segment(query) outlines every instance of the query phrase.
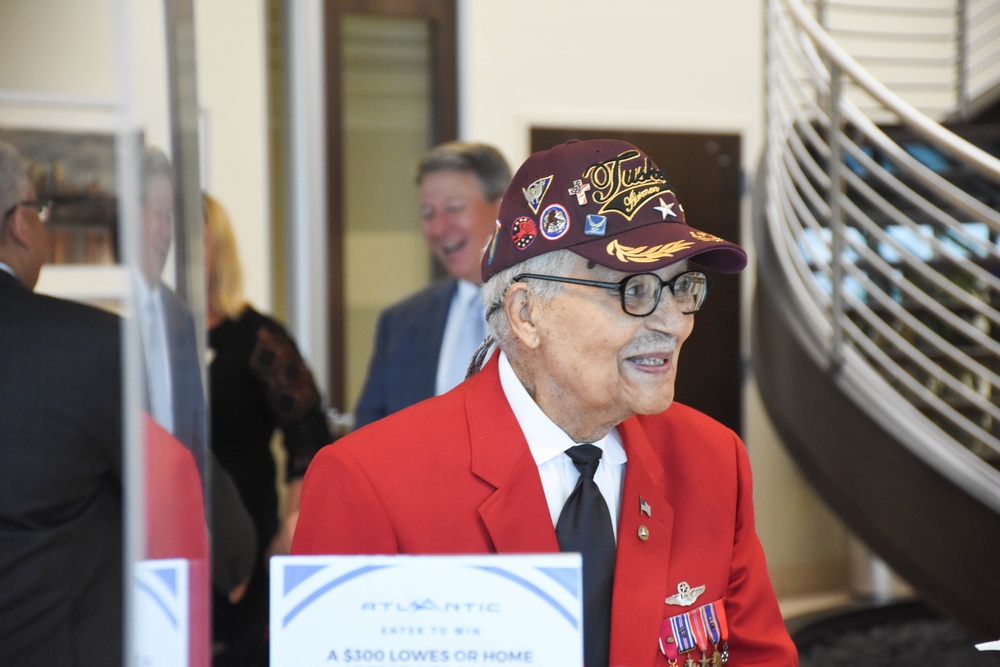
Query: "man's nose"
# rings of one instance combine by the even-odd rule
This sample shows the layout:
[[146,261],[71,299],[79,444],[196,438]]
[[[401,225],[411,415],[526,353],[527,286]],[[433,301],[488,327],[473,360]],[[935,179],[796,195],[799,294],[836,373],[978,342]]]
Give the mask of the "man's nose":
[[445,226],[445,216],[440,212],[434,212],[428,217],[424,219],[424,231],[426,235],[432,237],[443,233]]
[[659,301],[654,311],[645,318],[647,325],[651,328],[677,335],[693,327],[693,314],[685,314],[669,288],[664,286],[661,293]]

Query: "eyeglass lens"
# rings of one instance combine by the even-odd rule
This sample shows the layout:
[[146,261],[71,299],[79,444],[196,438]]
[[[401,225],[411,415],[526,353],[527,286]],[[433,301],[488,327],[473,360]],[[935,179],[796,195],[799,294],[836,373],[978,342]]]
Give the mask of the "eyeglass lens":
[[688,272],[664,282],[657,275],[649,273],[631,276],[621,288],[622,306],[626,313],[637,316],[647,316],[655,310],[659,302],[663,286],[667,286],[680,310],[686,314],[696,312],[701,306],[707,292],[707,277],[699,272]]

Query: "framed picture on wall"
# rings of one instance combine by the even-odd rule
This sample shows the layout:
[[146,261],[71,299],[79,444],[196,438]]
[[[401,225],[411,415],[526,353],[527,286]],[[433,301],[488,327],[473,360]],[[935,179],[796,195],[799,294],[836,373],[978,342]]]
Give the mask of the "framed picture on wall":
[[115,139],[112,134],[0,128],[0,139],[9,142],[17,148],[27,163],[27,170],[39,200],[52,200],[53,206],[47,226],[50,233],[49,265],[105,265],[118,263],[117,204],[115,191]]

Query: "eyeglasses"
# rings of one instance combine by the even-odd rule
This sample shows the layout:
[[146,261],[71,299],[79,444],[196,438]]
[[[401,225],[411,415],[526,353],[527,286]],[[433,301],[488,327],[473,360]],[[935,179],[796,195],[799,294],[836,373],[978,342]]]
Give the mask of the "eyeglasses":
[[20,206],[22,206],[36,209],[39,217],[42,223],[48,222],[52,208],[52,200],[26,200],[17,203],[6,211],[3,216],[4,222]]
[[675,302],[684,314],[692,314],[700,309],[705,299],[709,284],[709,279],[703,272],[690,271],[678,275],[668,280],[663,280],[655,273],[644,273],[631,275],[616,283],[593,281],[572,278],[535,274],[521,274],[514,277],[514,282],[518,282],[526,278],[530,278],[617,290],[620,294],[622,310],[627,314],[638,317],[644,317],[653,313],[659,303],[663,287],[668,287]]

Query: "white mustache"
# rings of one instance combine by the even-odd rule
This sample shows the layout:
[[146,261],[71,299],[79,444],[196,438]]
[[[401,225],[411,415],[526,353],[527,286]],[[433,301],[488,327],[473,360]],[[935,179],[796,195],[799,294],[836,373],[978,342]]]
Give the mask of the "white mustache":
[[627,357],[639,356],[646,354],[672,354],[677,348],[678,340],[676,336],[662,332],[655,332],[649,331],[641,334],[630,342],[626,348],[625,353]]

